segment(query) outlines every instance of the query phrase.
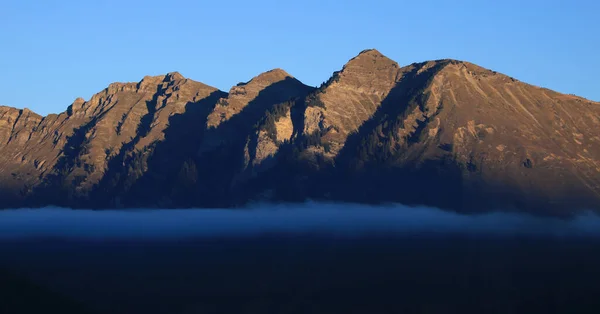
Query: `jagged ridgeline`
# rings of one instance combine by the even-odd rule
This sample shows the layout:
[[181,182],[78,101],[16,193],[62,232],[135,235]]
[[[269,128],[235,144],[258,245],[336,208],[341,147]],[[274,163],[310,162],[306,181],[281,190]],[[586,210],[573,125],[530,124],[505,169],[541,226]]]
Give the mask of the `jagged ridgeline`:
[[394,202],[434,206],[461,211],[479,211],[497,209],[521,210],[544,214],[568,215],[578,210],[600,208],[600,103],[530,85],[470,63],[453,60],[439,60],[401,66],[375,50],[364,50],[318,88],[307,86],[281,69],[266,72],[234,87],[227,93],[184,77],[178,73],[145,78],[138,83],[115,83],[86,101],[78,99],[61,114],[42,117],[26,109],[0,107],[0,193],[3,207],[41,206],[52,205],[101,208],[124,207],[223,207],[240,206],[252,201],[302,201],[308,199],[375,203]]

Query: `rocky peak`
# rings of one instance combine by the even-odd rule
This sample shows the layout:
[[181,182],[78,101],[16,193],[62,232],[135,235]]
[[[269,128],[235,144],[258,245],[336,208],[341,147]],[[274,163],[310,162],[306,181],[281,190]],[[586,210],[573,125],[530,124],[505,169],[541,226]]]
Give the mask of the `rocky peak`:
[[118,92],[125,91],[135,91],[138,87],[136,83],[131,83],[116,82],[109,84],[109,86],[103,91],[107,94],[114,94]]
[[[187,82],[188,80],[178,72],[170,72],[166,74],[153,76],[145,76],[138,82],[116,82],[112,83],[102,92],[96,95],[102,94],[107,95],[115,94],[119,92],[156,92],[159,87],[173,86]],[[201,84],[198,81],[194,83]],[[90,101],[94,100],[94,96]]]
[[[181,81],[186,79],[178,72],[170,72],[163,75],[150,76],[146,76],[137,84],[136,89],[140,91],[146,91],[155,92],[159,86],[166,83],[169,84],[176,84]],[[129,84],[134,84],[132,83],[126,83]]]
[[[292,76],[282,69],[277,68],[263,73],[256,76],[246,83],[239,84],[231,88],[227,97],[220,100],[215,109],[208,117],[207,127],[215,127],[242,111],[250,103],[257,103],[274,105],[275,103],[287,101],[291,98],[301,96],[308,92],[310,88]],[[260,109],[261,113],[265,110]]]
[[240,94],[236,92],[238,91],[252,90],[256,87],[263,88],[270,85],[284,80],[288,78],[293,79],[293,76],[292,76],[282,69],[277,68],[262,73],[254,77],[250,81],[243,83],[241,83],[236,86],[232,87],[230,91],[233,95]]
[[341,71],[337,72],[327,84],[337,83],[336,82],[351,88],[358,88],[360,91],[369,93],[380,94],[387,92],[396,79],[400,67],[396,62],[388,58],[375,49],[371,49],[362,52],[352,59],[343,67]]
[[375,49],[363,51],[349,61],[339,72],[335,72],[329,80],[308,102],[308,108],[305,112],[305,118],[304,133],[309,134],[320,133],[324,139],[333,143],[330,150],[334,155],[343,146],[348,134],[353,132],[374,114],[398,80],[400,68],[396,62],[388,58]]
[[78,111],[83,108],[83,107],[86,102],[83,98],[79,97],[75,99],[71,105],[71,106],[68,107],[67,112],[70,115],[72,115],[74,111]]
[[357,56],[357,58],[360,57],[365,57],[376,58],[385,57],[383,54],[376,49],[370,48],[372,49],[366,49],[360,52]]
[[168,75],[159,75],[157,76],[145,76],[137,85],[137,89],[141,90],[142,91],[150,91],[154,92],[157,90],[158,86],[162,84],[163,82],[168,81],[167,78]]
[[0,106],[0,118],[5,117],[12,117],[7,119],[15,119],[23,116],[24,117],[30,117],[37,118],[41,119],[42,117],[36,113],[27,108],[19,109],[11,107],[5,106]]
[[251,82],[262,83],[271,83],[271,84],[276,82],[281,81],[289,77],[289,78],[293,78],[292,76],[282,69],[278,68],[262,73],[251,80]]
[[79,106],[83,105],[86,101],[81,97],[77,97],[79,98],[76,98],[72,104],[74,106]]
[[176,72],[171,72],[167,73],[164,77],[164,81],[167,82],[169,82],[183,80],[186,78],[178,72],[174,71]]
[[350,60],[344,67],[343,71],[346,70],[356,68],[365,68],[369,69],[391,67],[398,67],[398,64],[394,61],[390,59],[378,51],[374,49],[365,50],[360,53],[355,57]]

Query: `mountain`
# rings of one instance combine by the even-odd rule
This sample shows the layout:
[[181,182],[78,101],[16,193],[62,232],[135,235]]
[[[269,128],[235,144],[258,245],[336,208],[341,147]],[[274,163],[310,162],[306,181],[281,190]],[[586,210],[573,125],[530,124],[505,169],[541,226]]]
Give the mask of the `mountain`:
[[[202,128],[193,129],[175,122],[180,117],[185,117],[187,123],[193,127],[197,119],[205,119],[217,99],[224,94],[212,87],[183,78],[179,73],[170,73],[162,76],[146,77],[138,83],[114,83],[87,101],[78,98],[66,111],[57,116],[51,115],[40,120],[38,124],[30,123],[14,149],[15,154],[23,154],[21,165],[17,163],[5,172],[10,172],[14,180],[28,179],[21,193],[39,205],[48,203],[66,206],[75,206],[87,203],[117,189],[126,189],[141,176],[142,169],[131,167],[142,159],[154,154],[158,143],[166,142],[170,136],[176,136],[191,142],[198,139],[196,132]],[[31,164],[24,175],[22,169],[24,161]],[[176,124],[176,131],[170,124]]]
[[226,93],[204,84],[187,79],[177,73],[145,78],[138,83],[115,83],[86,101],[78,98],[64,113],[42,117],[26,109],[0,108],[0,188],[5,206],[41,206],[50,204],[74,207],[226,207],[242,205],[251,201],[300,201],[308,199],[375,203],[390,202],[436,206],[455,210],[475,212],[497,209],[520,210],[543,214],[568,215],[579,209],[600,209],[600,103],[530,85],[470,63],[454,60],[438,60],[401,66],[374,49],[362,51],[319,88],[308,87],[280,68],[266,72],[234,87]]

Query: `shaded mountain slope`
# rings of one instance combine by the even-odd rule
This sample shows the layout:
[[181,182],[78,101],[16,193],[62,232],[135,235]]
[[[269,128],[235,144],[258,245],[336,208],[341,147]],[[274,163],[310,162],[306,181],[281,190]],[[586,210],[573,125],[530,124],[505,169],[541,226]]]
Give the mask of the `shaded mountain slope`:
[[279,143],[290,140],[292,134],[288,131],[293,127],[291,121],[279,123],[278,134],[280,138],[265,138],[265,133],[261,130],[264,120],[270,118],[274,110],[296,99],[304,97],[314,89],[305,85],[281,69],[276,69],[257,76],[250,81],[232,88],[228,97],[220,100],[218,105],[208,118],[206,135],[198,152],[199,203],[208,206],[229,206],[237,196],[231,194],[236,181],[245,179],[244,173],[256,166],[266,158],[274,156],[277,152]]

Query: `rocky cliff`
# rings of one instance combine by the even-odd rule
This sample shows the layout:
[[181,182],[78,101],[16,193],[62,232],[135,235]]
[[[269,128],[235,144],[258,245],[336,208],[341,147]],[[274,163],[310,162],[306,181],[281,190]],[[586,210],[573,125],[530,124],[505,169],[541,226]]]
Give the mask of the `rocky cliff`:
[[401,66],[375,50],[365,50],[351,60],[318,89],[306,86],[281,69],[272,70],[231,88],[229,94],[185,78],[178,73],[146,78],[137,83],[115,83],[86,101],[78,98],[64,113],[42,117],[26,109],[0,107],[0,189],[4,207],[49,204],[78,207],[160,206],[164,207],[235,206],[254,200],[287,201],[314,199],[365,202],[398,202],[439,206],[456,210],[477,211],[496,209],[526,210],[538,213],[567,214],[583,208],[600,209],[600,104],[579,97],[561,94],[524,83],[502,74],[463,61],[439,60]]

